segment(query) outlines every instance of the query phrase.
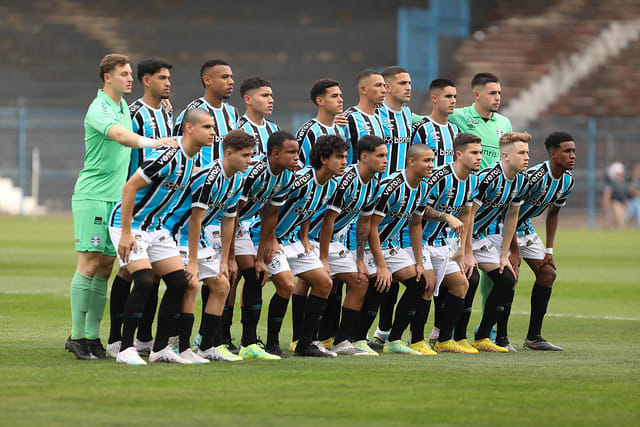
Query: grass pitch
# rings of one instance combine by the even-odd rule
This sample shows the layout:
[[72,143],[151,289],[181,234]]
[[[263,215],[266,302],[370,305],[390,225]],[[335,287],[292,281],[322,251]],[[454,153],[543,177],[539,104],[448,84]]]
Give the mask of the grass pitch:
[[[281,361],[245,361],[233,364],[215,363],[204,366],[151,365],[144,367],[119,366],[112,360],[81,362],[62,349],[70,327],[68,289],[75,265],[71,218],[22,219],[1,217],[0,222],[0,407],[2,425],[136,424],[175,425],[195,424],[282,425],[485,424],[556,425],[610,424],[637,425],[640,414],[640,232],[590,232],[582,230],[560,229],[555,247],[558,276],[543,331],[544,335],[567,350],[556,354],[521,350],[517,354],[441,355],[434,357],[383,355],[374,359],[341,357],[335,360],[292,359]],[[528,325],[529,296],[534,277],[524,265],[514,303],[510,329],[511,342],[519,349]],[[282,344],[288,343],[291,329],[289,315],[283,327]],[[234,338],[240,335],[239,309],[232,330]],[[102,328],[103,343],[108,333],[108,306]],[[480,316],[477,309],[473,314],[471,324],[476,325]],[[266,286],[264,298],[270,298],[274,288]],[[267,336],[262,320],[258,333]],[[426,328],[432,327],[433,313]]]

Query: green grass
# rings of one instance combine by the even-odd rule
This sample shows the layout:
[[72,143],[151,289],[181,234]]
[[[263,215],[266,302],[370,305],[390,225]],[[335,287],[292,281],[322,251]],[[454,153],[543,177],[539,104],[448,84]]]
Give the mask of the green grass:
[[[429,358],[383,355],[377,358],[339,358],[335,360],[291,359],[279,362],[248,361],[235,364],[212,363],[206,366],[151,365],[139,368],[116,365],[115,361],[80,362],[62,349],[70,327],[68,287],[76,263],[70,218],[22,219],[0,217],[0,383],[0,425],[134,424],[179,425],[189,424],[294,425],[480,424],[554,424],[561,425],[612,424],[637,425],[640,414],[640,268],[640,232],[590,232],[582,230],[561,229],[555,246],[558,276],[544,329],[545,335],[567,349],[563,353],[540,353],[525,351],[507,355],[481,354],[473,356],[443,354]],[[534,276],[524,266],[516,294],[510,328],[513,344],[521,345],[528,322],[529,295]],[[291,326],[287,315],[281,342],[288,343]],[[108,332],[108,308],[102,328],[103,342]],[[233,337],[239,337],[240,321],[234,319]],[[635,319],[631,320],[603,320],[607,316]],[[273,287],[265,288],[265,299],[271,296]],[[474,312],[471,324],[476,324],[480,313]]]

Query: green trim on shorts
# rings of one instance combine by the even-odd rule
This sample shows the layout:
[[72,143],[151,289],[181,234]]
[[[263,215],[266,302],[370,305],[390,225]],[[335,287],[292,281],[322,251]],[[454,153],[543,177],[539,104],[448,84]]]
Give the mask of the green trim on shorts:
[[100,252],[107,256],[116,256],[117,254],[109,235],[108,227],[108,223],[110,215],[117,202],[90,200],[72,200],[72,208],[74,229],[75,249],[79,252]]

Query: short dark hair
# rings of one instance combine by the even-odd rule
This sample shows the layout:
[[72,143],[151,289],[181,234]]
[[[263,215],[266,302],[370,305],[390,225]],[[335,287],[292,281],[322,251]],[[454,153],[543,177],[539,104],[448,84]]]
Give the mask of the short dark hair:
[[561,143],[569,141],[575,141],[573,137],[569,133],[556,131],[552,133],[546,138],[545,142],[545,146],[548,152],[554,149],[558,149]]
[[437,78],[432,81],[431,82],[429,88],[430,92],[437,89],[443,89],[450,86],[452,87],[456,87],[454,82],[451,80],[444,78]]
[[375,70],[371,69],[367,69],[358,73],[356,77],[356,85],[359,86],[360,82],[364,79],[369,77],[373,75],[381,75],[381,73]]
[[256,138],[239,129],[235,129],[226,134],[223,140],[223,150],[231,149],[233,151],[238,151],[242,149],[251,147],[252,148],[256,146]]
[[378,136],[372,135],[365,135],[358,140],[356,147],[357,155],[357,159],[359,160],[363,152],[371,153],[374,152],[377,147],[385,144],[384,140]]
[[500,81],[498,77],[494,74],[486,72],[482,72],[475,75],[471,82],[471,87],[474,88],[478,86],[484,86],[488,83],[499,83]]
[[186,111],[182,120],[183,126],[181,126],[183,134],[186,127],[184,125],[188,123],[195,125],[201,121],[203,116],[210,116],[209,112],[203,109],[199,108],[193,108]]
[[229,66],[229,65],[226,61],[219,59],[214,59],[206,61],[201,67],[200,70],[200,74],[201,82],[204,88],[204,83],[203,78],[205,73],[210,69],[216,66],[220,65]]
[[348,143],[339,136],[335,135],[321,135],[315,142],[310,152],[310,164],[316,170],[322,168],[322,159],[328,159],[333,153],[340,153],[348,151],[350,147]]
[[289,132],[280,130],[275,132],[269,136],[267,143],[267,155],[272,155],[273,150],[281,148],[284,142],[288,140],[292,140],[297,142],[296,138]]
[[259,76],[255,76],[246,79],[242,81],[240,88],[240,94],[242,98],[249,90],[256,89],[262,87],[271,87],[271,83]]
[[104,74],[109,73],[114,70],[118,66],[122,66],[130,63],[129,59],[126,55],[118,54],[108,54],[102,58],[99,65],[99,76],[104,83]]
[[339,82],[335,80],[331,79],[321,79],[314,83],[311,89],[310,94],[310,98],[315,105],[317,105],[316,98],[325,94],[328,88],[339,86]]
[[155,58],[147,58],[140,61],[137,67],[137,76],[139,81],[142,82],[143,77],[148,74],[152,76],[157,72],[163,68],[170,70],[174,66],[162,60]]
[[381,74],[385,80],[385,81],[389,78],[401,73],[407,73],[408,75],[408,70],[402,67],[398,66],[391,66],[384,69]]
[[462,151],[466,146],[470,144],[481,143],[481,138],[476,135],[469,133],[462,132],[457,134],[453,142],[453,148],[454,152],[459,150]]

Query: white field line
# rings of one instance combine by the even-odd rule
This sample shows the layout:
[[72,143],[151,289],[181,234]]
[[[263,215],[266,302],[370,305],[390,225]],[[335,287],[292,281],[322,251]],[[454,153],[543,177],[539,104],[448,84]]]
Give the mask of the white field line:
[[[640,318],[625,317],[615,316],[596,316],[590,315],[570,314],[552,313],[548,313],[544,316],[547,317],[573,318],[578,319],[601,320],[615,320],[636,321],[640,321]],[[512,314],[525,315],[529,316],[531,312],[519,311],[510,313]]]

